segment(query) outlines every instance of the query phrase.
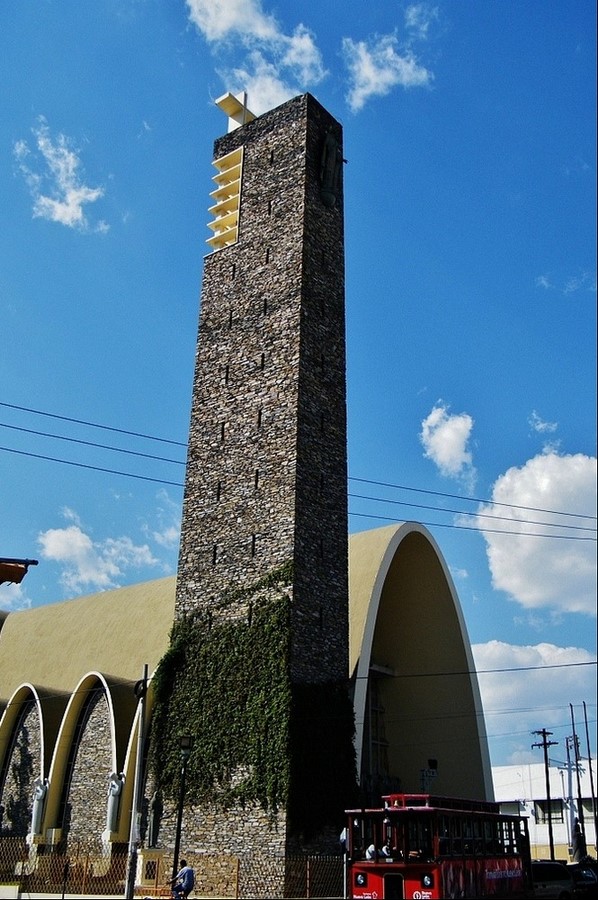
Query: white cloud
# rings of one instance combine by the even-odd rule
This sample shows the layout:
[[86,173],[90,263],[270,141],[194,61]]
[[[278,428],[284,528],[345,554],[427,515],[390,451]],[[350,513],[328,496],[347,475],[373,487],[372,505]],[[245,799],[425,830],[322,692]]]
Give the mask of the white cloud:
[[277,67],[267,62],[259,52],[255,52],[249,55],[246,61],[247,67],[234,69],[228,73],[220,72],[222,79],[230,86],[232,93],[238,94],[243,91],[247,92],[248,106],[255,115],[259,115],[278,106],[295,95],[296,91],[292,86],[281,79]]
[[77,523],[64,528],[49,529],[38,536],[42,558],[54,561],[62,565],[63,569],[61,581],[68,590],[78,593],[86,589],[108,589],[118,586],[118,581],[124,574],[127,569],[154,565],[158,563],[147,545],[135,545],[129,537],[111,538],[96,543],[82,529]]
[[433,74],[419,63],[410,49],[401,50],[396,36],[391,34],[370,39],[369,41],[355,41],[351,38],[344,38],[342,46],[345,61],[349,71],[350,89],[347,98],[350,109],[354,112],[361,110],[367,101],[374,96],[385,96],[397,85],[405,88],[429,86],[433,79]]
[[[14,154],[19,170],[25,179],[33,199],[33,216],[59,223],[71,228],[85,231],[91,228],[84,212],[84,206],[100,199],[105,194],[102,187],[93,188],[82,183],[80,176],[80,160],[65,134],[59,134],[53,141],[45,118],[40,117],[32,131],[41,160],[33,156],[26,142],[21,140],[14,144]],[[102,220],[92,228],[96,231],[105,232],[109,226]]]
[[474,421],[468,413],[462,413],[453,415],[449,413],[449,407],[439,401],[422,423],[420,439],[424,448],[424,455],[435,463],[443,475],[461,479],[472,488],[476,475],[472,462],[472,455],[468,448]]
[[431,7],[425,3],[418,3],[408,6],[405,12],[405,25],[409,34],[416,39],[421,40],[425,40],[428,38],[430,29],[433,23],[438,20],[438,7]]
[[553,286],[550,279],[549,275],[541,275],[536,277],[535,281],[536,287],[541,287],[548,290],[552,288]]
[[314,36],[304,25],[300,24],[290,37],[285,37],[283,43],[284,50],[282,58],[282,63],[284,67],[296,73],[301,84],[317,84],[325,77],[326,73],[320,52],[316,46]]
[[592,293],[596,293],[597,288],[595,271],[588,271],[586,270],[571,276],[566,277],[561,287],[554,283],[553,279],[549,275],[545,274],[536,277],[535,282],[536,287],[540,287],[547,290],[555,290],[566,296],[583,291]]
[[70,521],[79,526],[82,524],[79,515],[73,510],[69,507],[62,507],[62,513],[64,520]]
[[220,68],[219,73],[227,89],[234,93],[247,92],[249,108],[258,115],[282,103],[303,89],[319,83],[326,74],[321,55],[312,32],[301,23],[289,34],[285,33],[275,17],[264,13],[259,0],[229,0],[225,3],[215,3],[211,0],[187,0],[190,19],[209,43],[216,44],[218,51],[233,43],[240,43],[249,53],[241,65],[231,69]]
[[577,292],[581,290],[587,290],[596,293],[596,274],[585,271],[576,275],[568,277],[563,288],[563,293],[566,295]]
[[[493,765],[543,761],[538,750],[532,750],[531,746],[537,739],[531,732],[543,728],[554,729],[555,740],[563,741],[564,736],[571,733],[569,703],[578,704],[584,699],[594,707],[596,700],[595,665],[585,664],[595,662],[595,657],[585,649],[574,647],[561,647],[548,643],[520,646],[495,640],[472,646],[485,716],[487,731],[493,751]],[[504,670],[490,672],[484,670]]]
[[[247,51],[248,57],[234,68],[220,68],[219,73],[227,89],[234,93],[247,92],[249,109],[258,114],[321,82],[327,73],[313,32],[302,23],[289,32],[285,31],[275,16],[264,12],[261,0],[229,0],[217,3],[212,0],[186,0],[190,20],[219,55],[240,45]],[[428,39],[432,23],[438,19],[438,9],[422,2],[408,5],[405,15],[405,38],[401,46],[395,34],[377,36],[366,41],[355,41],[347,36],[342,43],[343,56],[349,71],[350,90],[347,98],[351,109],[356,112],[373,96],[384,96],[395,86],[412,87],[430,86],[434,75],[418,62],[412,48],[414,42]]]
[[158,505],[155,515],[156,524],[152,526],[148,524],[144,525],[144,533],[163,549],[170,550],[177,549],[180,537],[181,517],[181,507],[179,503],[172,500],[165,489],[161,489],[157,494]]
[[276,40],[280,34],[278,25],[274,17],[263,13],[259,0],[226,0],[226,2],[214,2],[214,0],[187,0],[190,20],[197,26],[208,42],[217,42],[234,35],[245,41],[250,39],[262,41]]
[[[581,516],[596,517],[596,458],[581,454],[562,455],[549,451],[530,459],[521,468],[513,467],[498,478],[493,487],[492,499],[495,503],[515,505],[510,507],[488,504],[479,506],[478,527],[509,529],[509,534],[484,533],[493,587],[503,591],[527,610],[544,609],[557,613],[580,613],[590,616],[596,616],[596,564],[595,521]],[[485,513],[509,517],[510,522],[496,524],[480,517]],[[578,517],[536,512],[531,508],[575,513]],[[571,539],[524,536],[530,534],[568,535]],[[558,524],[559,528],[549,527],[548,523]]]
[[5,584],[0,585],[0,610],[11,612],[30,608],[32,605],[32,601],[27,595],[24,588],[21,584]]
[[549,433],[554,433],[558,428],[558,423],[544,421],[539,415],[536,410],[533,410],[528,419],[528,422],[534,431],[542,434]]

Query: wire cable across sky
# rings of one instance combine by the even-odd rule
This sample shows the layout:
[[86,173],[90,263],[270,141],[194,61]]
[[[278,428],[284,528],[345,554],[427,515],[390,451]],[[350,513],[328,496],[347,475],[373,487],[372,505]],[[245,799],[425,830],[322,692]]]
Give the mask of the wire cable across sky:
[[[397,492],[415,493],[443,500],[457,500],[463,503],[519,512],[574,519],[585,524],[575,524],[567,522],[542,521],[537,518],[518,518],[486,511],[462,509],[435,504],[426,504],[393,497],[348,492],[349,500],[357,501],[348,512],[350,517],[390,523],[403,520],[409,516],[384,515],[380,512],[360,508],[360,502],[402,508],[406,510],[423,510],[456,517],[452,522],[420,522],[424,526],[481,532],[574,541],[596,541],[596,526],[584,523],[595,523],[597,517],[584,513],[505,503],[497,501],[370,479],[349,475],[349,482]],[[44,440],[56,440],[78,445],[87,449],[118,453],[146,461],[184,466],[186,461],[130,448],[117,446],[0,421],[0,427]],[[184,487],[183,481],[137,472],[130,472],[115,468],[7,446],[0,446],[0,451],[40,460],[120,477],[129,478],[180,489]],[[113,433],[132,438],[186,448],[187,443],[138,431],[125,429],[73,417],[0,401],[1,407],[31,416],[40,416],[71,424]],[[526,525],[526,530],[492,528],[481,521],[512,522],[519,529]],[[547,529],[559,529],[561,533],[538,531],[529,531],[529,527]],[[472,524],[466,524],[461,517],[477,520]]]

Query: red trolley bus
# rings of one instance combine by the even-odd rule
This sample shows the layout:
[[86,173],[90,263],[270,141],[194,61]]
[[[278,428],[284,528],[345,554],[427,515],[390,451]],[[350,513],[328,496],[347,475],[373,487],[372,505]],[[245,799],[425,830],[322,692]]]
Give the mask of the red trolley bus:
[[391,794],[383,797],[383,808],[346,810],[347,825],[343,833],[346,856],[346,893],[349,900],[434,900],[438,898],[533,897],[527,820],[523,817],[501,814],[497,803],[436,797],[426,794]]

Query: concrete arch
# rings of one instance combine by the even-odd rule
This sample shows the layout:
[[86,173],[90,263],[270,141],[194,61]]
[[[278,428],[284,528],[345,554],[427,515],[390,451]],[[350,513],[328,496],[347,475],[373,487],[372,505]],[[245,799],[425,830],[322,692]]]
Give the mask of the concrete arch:
[[[143,704],[140,695],[130,732],[123,771],[125,775],[125,784],[123,792],[121,819],[119,825],[120,836],[126,833],[126,837],[119,836],[119,840],[124,840],[130,837],[131,821],[134,811],[135,780],[137,776],[137,772],[141,719],[144,710],[144,721],[143,744],[141,748],[141,767],[139,788],[140,792],[138,802],[142,804],[147,788],[147,782],[149,773],[147,765],[148,755],[147,751],[150,743],[150,732],[155,696],[152,682],[154,672],[147,680],[146,690],[145,705]],[[137,828],[142,824],[138,821]]]
[[[407,522],[350,536],[350,671],[355,681],[356,750],[358,770],[362,784],[375,775],[376,752],[385,752],[389,781],[400,781],[401,790],[417,792],[425,788],[436,794],[493,799],[491,771],[482,707],[471,649],[458,597],[442,554],[430,533],[418,523]],[[438,775],[428,783],[421,783],[430,758],[438,761]],[[379,709],[368,708],[373,693],[378,697]]]
[[[99,796],[105,797],[109,773],[113,771],[119,773],[124,771],[126,754],[130,741],[130,736],[136,703],[132,684],[127,681],[106,678],[101,672],[89,672],[81,678],[70,698],[61,723],[52,758],[49,775],[50,785],[44,818],[44,833],[49,829],[56,829],[52,843],[61,839],[60,806],[66,779],[70,776],[69,765],[77,751],[80,738],[77,729],[91,692],[101,691],[107,704],[109,727],[109,742],[110,771],[98,771],[89,774],[94,780],[94,789]],[[120,835],[111,839],[126,840],[126,828],[123,824],[124,838]],[[127,802],[124,788],[120,806]]]
[[68,696],[61,692],[54,692],[30,683],[23,683],[15,689],[8,701],[0,721],[0,771],[2,775],[0,782],[0,796],[3,795],[6,774],[26,706],[30,703],[34,705],[37,714],[38,726],[35,743],[40,747],[34,764],[33,779],[39,778],[43,781],[48,778],[50,763],[57,735],[68,700]]
[[47,774],[45,768],[46,750],[47,743],[44,726],[44,714],[40,694],[33,684],[26,683],[19,686],[10,697],[0,721],[0,770],[3,774],[7,766],[21,718],[27,704],[33,703],[37,711],[39,730],[39,741],[40,749],[39,758],[36,762],[37,773],[43,777]]
[[[47,743],[44,736],[44,717],[41,699],[37,690],[32,684],[23,684],[13,694],[9,700],[0,723],[0,794],[8,820],[2,824],[13,834],[23,837],[32,830],[32,812],[36,811],[34,818],[38,822],[45,791],[44,781],[45,771],[45,747]],[[41,788],[40,800],[34,803],[34,789],[37,797],[38,784]]]

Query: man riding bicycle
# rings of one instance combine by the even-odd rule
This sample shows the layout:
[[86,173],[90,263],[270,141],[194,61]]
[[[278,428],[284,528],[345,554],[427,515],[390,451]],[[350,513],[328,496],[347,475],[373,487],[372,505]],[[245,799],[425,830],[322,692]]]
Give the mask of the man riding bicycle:
[[180,864],[181,868],[171,883],[172,895],[175,900],[186,900],[193,889],[195,880],[194,871],[192,867],[188,865],[186,859],[181,859]]

